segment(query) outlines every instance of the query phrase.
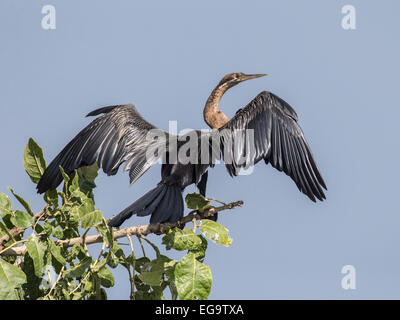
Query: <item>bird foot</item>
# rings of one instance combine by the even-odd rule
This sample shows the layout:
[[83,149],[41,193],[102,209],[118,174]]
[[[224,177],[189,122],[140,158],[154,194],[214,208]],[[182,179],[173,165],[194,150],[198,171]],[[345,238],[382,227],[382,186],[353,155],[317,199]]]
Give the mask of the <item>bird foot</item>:
[[195,218],[192,219],[193,227],[193,233],[196,233],[197,227],[197,219]]

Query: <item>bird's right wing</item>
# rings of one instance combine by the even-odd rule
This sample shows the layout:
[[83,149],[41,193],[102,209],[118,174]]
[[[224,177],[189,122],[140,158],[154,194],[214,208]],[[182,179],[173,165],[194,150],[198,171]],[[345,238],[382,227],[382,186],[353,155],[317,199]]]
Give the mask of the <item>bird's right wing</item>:
[[97,161],[98,166],[108,175],[112,175],[116,174],[120,165],[125,162],[125,171],[129,171],[130,181],[132,183],[136,181],[158,158],[162,154],[159,154],[155,157],[149,157],[149,150],[162,150],[168,140],[168,133],[164,132],[148,122],[143,118],[132,104],[126,105],[110,106],[97,109],[86,116],[94,116],[105,113],[93,121],[76,136],[56,157],[46,169],[42,177],[37,186],[38,193],[42,193],[50,189],[56,188],[62,182],[62,177],[59,167],[60,165],[67,174],[80,167],[90,165]]
[[[263,159],[267,165],[269,163],[275,168],[286,173],[296,184],[300,191],[307,195],[313,202],[316,198],[322,201],[325,197],[323,190],[326,186],[317,166],[309,146],[300,127],[297,122],[298,118],[296,113],[290,105],[273,93],[263,91],[244,108],[238,111],[234,117],[218,131],[221,137],[221,149],[226,167],[231,177],[239,174],[240,169],[245,168],[248,163],[255,164]],[[239,163],[238,158],[247,160]],[[250,143],[252,139],[254,143]]]

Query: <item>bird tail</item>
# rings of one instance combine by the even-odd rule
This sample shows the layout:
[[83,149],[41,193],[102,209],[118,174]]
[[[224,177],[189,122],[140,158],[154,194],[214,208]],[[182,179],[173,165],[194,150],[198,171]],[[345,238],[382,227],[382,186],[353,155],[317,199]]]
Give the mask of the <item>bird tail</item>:
[[173,223],[179,220],[183,217],[184,206],[181,188],[175,185],[168,185],[163,183],[159,183],[156,188],[152,189],[109,221],[108,225],[112,227],[119,227],[124,221],[128,219],[134,214],[138,216],[144,216],[151,215],[150,223],[157,223],[168,222]]

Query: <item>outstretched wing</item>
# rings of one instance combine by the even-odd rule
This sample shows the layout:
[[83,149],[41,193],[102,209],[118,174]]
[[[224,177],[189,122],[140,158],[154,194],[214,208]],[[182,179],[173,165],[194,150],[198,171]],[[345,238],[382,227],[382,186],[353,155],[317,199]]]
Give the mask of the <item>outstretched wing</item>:
[[[147,159],[146,151],[153,146],[165,144],[168,139],[168,133],[162,131],[153,125],[149,123],[143,118],[132,104],[122,105],[104,107],[91,112],[86,116],[94,116],[105,113],[93,121],[76,136],[56,157],[46,169],[42,177],[37,186],[38,193],[42,193],[47,190],[56,188],[62,182],[62,176],[58,166],[61,166],[67,174],[80,167],[90,165],[97,161],[98,165],[106,174],[111,175],[116,174],[120,165],[125,162],[125,171],[129,171],[130,181],[132,183],[136,181],[158,158]],[[150,130],[159,131],[158,140],[154,139],[148,139],[148,134]]]
[[[269,92],[263,91],[244,108],[238,111],[234,117],[224,126],[219,129],[221,137],[221,149],[226,168],[231,176],[235,176],[250,163],[255,164],[263,158],[266,164],[270,163],[274,168],[284,172],[292,178],[301,192],[305,194],[313,201],[326,199],[322,188],[327,188],[319,171],[309,146],[300,127],[297,122],[298,118],[293,108],[279,97]],[[237,159],[248,159],[241,162]]]

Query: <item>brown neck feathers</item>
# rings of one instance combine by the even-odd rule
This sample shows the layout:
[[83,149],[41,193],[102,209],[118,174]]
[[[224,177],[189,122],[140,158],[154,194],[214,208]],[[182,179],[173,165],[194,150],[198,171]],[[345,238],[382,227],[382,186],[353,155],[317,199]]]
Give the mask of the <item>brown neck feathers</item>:
[[223,95],[229,88],[225,83],[216,87],[212,92],[207,100],[203,113],[204,119],[207,124],[213,129],[219,129],[229,121],[227,117],[223,112],[218,109],[219,103]]

